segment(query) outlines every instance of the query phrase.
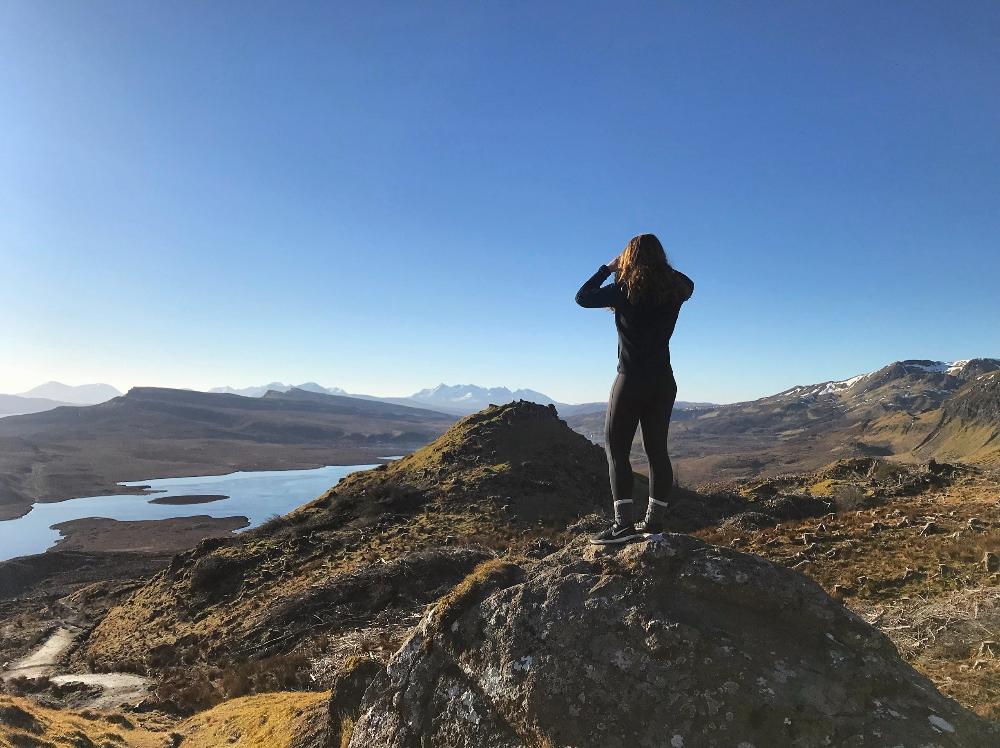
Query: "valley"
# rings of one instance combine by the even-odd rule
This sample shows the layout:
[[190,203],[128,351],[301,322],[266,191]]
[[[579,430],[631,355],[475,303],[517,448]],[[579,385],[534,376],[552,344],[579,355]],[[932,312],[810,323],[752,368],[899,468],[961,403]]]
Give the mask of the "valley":
[[296,390],[255,398],[155,388],[134,388],[123,396],[92,406],[58,408],[41,413],[0,419],[0,520],[24,515],[34,502],[53,502],[81,496],[122,493],[119,482],[157,478],[228,473],[239,470],[272,470],[316,468],[327,465],[372,464],[385,457],[424,445],[451,425],[455,417],[433,411]]
[[[24,726],[0,728],[0,746],[31,735],[63,746],[62,734],[107,735],[127,720],[136,744],[212,745],[211,740],[263,740],[255,727],[271,719],[291,730],[275,743],[303,748],[366,743],[383,728],[361,718],[379,693],[392,694],[385,663],[408,654],[404,644],[449,611],[505,599],[503,590],[551,567],[578,565],[628,579],[647,550],[611,550],[606,557],[585,548],[584,535],[600,526],[608,510],[605,456],[580,416],[562,420],[555,407],[519,402],[487,408],[444,428],[441,435],[400,459],[349,475],[287,514],[236,535],[198,536],[161,532],[163,545],[147,546],[109,520],[90,520],[48,553],[0,563],[0,661],[7,663],[0,708]],[[868,636],[887,635],[900,678],[923,677],[952,701],[934,702],[940,720],[980,736],[1000,723],[1000,647],[1000,477],[995,450],[997,361],[977,360],[953,369],[928,362],[899,362],[863,378],[790,390],[749,404],[677,410],[673,436],[681,483],[674,492],[665,542],[683,555],[687,536],[719,556],[717,563],[766,563],[819,585],[815,593],[853,610]],[[197,514],[224,502],[210,485],[178,485],[163,498]],[[290,397],[325,403],[329,395],[292,393]],[[993,738],[977,737],[954,745],[989,746]],[[647,484],[639,473],[634,498],[643,502]],[[379,443],[380,457],[393,453],[391,441]],[[713,598],[702,590],[686,606]],[[220,417],[229,439],[236,425]],[[725,605],[750,605],[735,595]],[[498,646],[486,638],[476,648]]]

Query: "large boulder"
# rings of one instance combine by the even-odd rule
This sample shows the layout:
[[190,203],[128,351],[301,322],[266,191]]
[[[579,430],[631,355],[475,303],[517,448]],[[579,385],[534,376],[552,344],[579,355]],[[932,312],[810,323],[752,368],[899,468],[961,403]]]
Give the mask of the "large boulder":
[[713,546],[687,536],[669,534],[661,539],[612,549],[587,547],[582,540],[539,560],[492,560],[484,563],[429,612],[404,645],[368,687],[352,718],[342,722],[343,734],[330,736],[336,746],[391,748],[558,748],[707,747],[906,746],[975,748],[1000,745],[1000,731],[939,693],[929,681],[906,664],[886,637],[831,598],[806,577],[755,556]]

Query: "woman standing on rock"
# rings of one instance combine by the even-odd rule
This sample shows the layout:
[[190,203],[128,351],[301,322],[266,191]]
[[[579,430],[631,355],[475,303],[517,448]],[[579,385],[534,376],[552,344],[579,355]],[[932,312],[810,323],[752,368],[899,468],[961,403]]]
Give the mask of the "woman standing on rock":
[[[619,343],[618,374],[611,391],[605,422],[605,441],[614,506],[614,523],[591,540],[598,544],[618,543],[663,532],[661,516],[667,505],[673,482],[673,472],[668,452],[668,429],[677,389],[670,361],[669,344],[681,306],[693,293],[694,281],[670,266],[660,241],[652,234],[642,234],[631,239],[621,254],[599,269],[578,291],[575,301],[584,308],[609,308],[614,311]],[[644,520],[633,523],[633,476],[630,460],[631,446],[640,423],[649,466],[649,499]],[[603,282],[614,273],[616,277],[613,283],[602,286]]]

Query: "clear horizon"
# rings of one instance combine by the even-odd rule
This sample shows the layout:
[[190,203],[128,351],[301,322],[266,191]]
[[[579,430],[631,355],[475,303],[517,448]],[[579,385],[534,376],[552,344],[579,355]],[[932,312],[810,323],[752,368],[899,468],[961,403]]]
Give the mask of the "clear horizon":
[[[125,393],[133,387],[162,387],[207,392],[214,388],[228,387],[237,390],[276,384],[295,386],[312,383],[331,389],[339,386],[312,379],[296,380],[295,382],[276,379],[261,382],[235,385],[230,383],[196,387],[179,385],[145,384],[121,386],[105,381],[72,383],[60,380],[47,380],[18,392],[0,393],[22,395],[38,386],[45,384],[60,384],[70,386],[82,386],[107,384]],[[570,404],[602,401],[607,398],[597,398],[592,401],[568,401],[529,385],[487,384],[473,382],[439,382],[405,392],[375,392],[355,390],[349,390],[347,395],[365,395],[383,398],[408,397],[426,389],[432,389],[437,386],[476,386],[485,388],[504,387],[512,391],[528,389],[550,397],[559,402]],[[815,385],[833,381],[845,381],[853,377],[846,377],[838,380],[827,379],[808,382],[799,382],[781,389],[762,393],[757,396],[738,401],[708,401],[679,397],[677,401],[698,402],[709,402],[720,405],[750,401],[777,394],[793,387]],[[883,367],[902,360],[929,360],[911,357],[887,362],[868,371],[858,373],[852,376],[859,376],[872,373]],[[966,359],[937,360],[941,363],[950,363],[978,358],[998,358],[998,356],[973,356]]]
[[407,395],[440,382],[531,388],[566,403],[604,400],[615,372],[615,334],[609,314],[574,306],[575,289],[635,233],[653,230],[696,285],[671,345],[681,400],[720,402],[748,401],[799,385],[847,378],[904,358],[951,360],[1000,355],[996,278],[1000,276],[1000,4],[974,0],[958,7],[922,2],[647,4],[370,4],[362,7],[221,2],[201,5],[12,1],[0,8],[0,259],[6,297],[0,307],[0,393],[16,394],[47,381],[194,388],[311,381],[377,397]]

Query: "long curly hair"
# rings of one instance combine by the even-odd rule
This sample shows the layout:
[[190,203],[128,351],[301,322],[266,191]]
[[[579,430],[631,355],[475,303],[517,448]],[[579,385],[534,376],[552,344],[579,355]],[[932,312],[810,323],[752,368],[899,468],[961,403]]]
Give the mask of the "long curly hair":
[[671,266],[661,243],[654,234],[641,234],[631,239],[621,254],[616,275],[616,281],[623,291],[630,304],[634,306],[657,306],[680,301],[681,295],[675,271]]

